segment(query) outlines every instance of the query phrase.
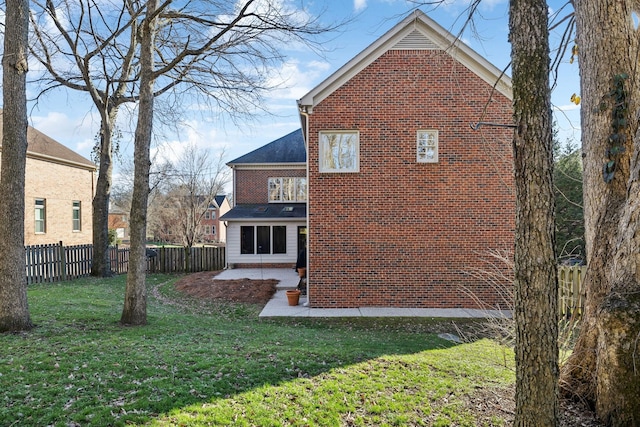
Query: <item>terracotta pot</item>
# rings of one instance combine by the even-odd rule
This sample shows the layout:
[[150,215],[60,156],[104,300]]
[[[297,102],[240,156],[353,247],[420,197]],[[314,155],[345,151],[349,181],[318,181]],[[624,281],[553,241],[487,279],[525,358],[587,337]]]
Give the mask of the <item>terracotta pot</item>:
[[305,278],[306,276],[306,268],[300,267],[298,270],[299,278]]
[[286,293],[288,301],[289,306],[297,306],[299,303],[299,299],[301,292],[300,290],[287,290]]

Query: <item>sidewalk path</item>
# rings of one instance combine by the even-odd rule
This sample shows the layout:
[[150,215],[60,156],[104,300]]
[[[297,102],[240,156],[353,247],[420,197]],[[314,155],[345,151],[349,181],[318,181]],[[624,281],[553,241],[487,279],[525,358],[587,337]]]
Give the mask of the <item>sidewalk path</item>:
[[511,316],[507,313],[493,310],[489,311],[474,309],[401,308],[370,307],[352,308],[311,308],[305,305],[308,297],[301,296],[299,306],[289,306],[286,295],[284,290],[296,288],[299,280],[297,273],[293,269],[285,268],[252,268],[250,269],[228,269],[219,273],[215,278],[221,280],[228,280],[245,278],[254,279],[274,279],[279,280],[276,293],[265,306],[259,316],[264,317],[421,317],[444,318],[481,318]]

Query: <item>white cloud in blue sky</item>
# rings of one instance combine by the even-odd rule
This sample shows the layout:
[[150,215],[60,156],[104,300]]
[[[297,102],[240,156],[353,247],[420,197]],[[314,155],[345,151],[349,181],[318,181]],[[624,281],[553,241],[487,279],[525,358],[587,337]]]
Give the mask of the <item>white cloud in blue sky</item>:
[[354,11],[359,12],[363,10],[367,5],[367,0],[354,0]]

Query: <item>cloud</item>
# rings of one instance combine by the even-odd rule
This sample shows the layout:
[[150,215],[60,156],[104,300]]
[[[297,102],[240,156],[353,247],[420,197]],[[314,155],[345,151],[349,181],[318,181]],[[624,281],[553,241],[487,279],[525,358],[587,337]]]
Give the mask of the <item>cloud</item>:
[[367,0],[354,0],[354,10],[355,12],[359,12],[366,8],[367,4]]
[[95,142],[95,136],[98,131],[100,122],[93,119],[90,113],[80,118],[73,118],[64,113],[54,111],[50,111],[45,115],[30,115],[30,124],[36,129],[85,157],[90,158],[91,152]]

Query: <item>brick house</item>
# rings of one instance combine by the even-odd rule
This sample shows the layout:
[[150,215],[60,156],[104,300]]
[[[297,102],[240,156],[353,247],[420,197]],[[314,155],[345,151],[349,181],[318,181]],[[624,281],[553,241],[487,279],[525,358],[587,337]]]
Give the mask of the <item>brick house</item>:
[[[515,200],[513,180],[512,129],[488,124],[512,124],[511,79],[420,11],[410,15],[308,93],[298,101],[304,138],[308,153],[308,293],[310,307],[365,307],[478,308],[478,299],[494,308],[502,301],[494,286],[472,273],[488,269],[489,251],[505,251],[513,248],[515,224]],[[480,121],[488,123],[475,130],[469,125]],[[265,189],[264,177],[253,182]],[[498,266],[506,275],[511,275],[505,266]],[[243,182],[237,181],[237,195]],[[251,171],[256,175],[265,171]]]
[[221,216],[228,212],[231,208],[230,204],[226,195],[217,195],[205,213],[200,225],[203,227],[203,241],[210,243],[222,243],[226,242],[226,227],[222,226],[220,219]]
[[128,211],[113,203],[110,203],[108,213],[108,230],[115,230],[116,237],[120,242],[124,242],[128,243],[130,239],[129,227],[129,211]]
[[[28,142],[25,177],[25,245],[49,244],[62,242],[66,245],[92,244],[92,204],[95,188],[96,165],[58,142],[29,126],[27,133]],[[2,124],[0,119],[0,135],[2,130]]]
[[307,220],[306,215],[306,154],[301,130],[297,130],[226,164],[233,172],[233,208],[220,218],[226,228],[227,235],[226,248],[227,263],[232,267],[254,267],[261,266],[294,267],[297,255],[306,243]]

